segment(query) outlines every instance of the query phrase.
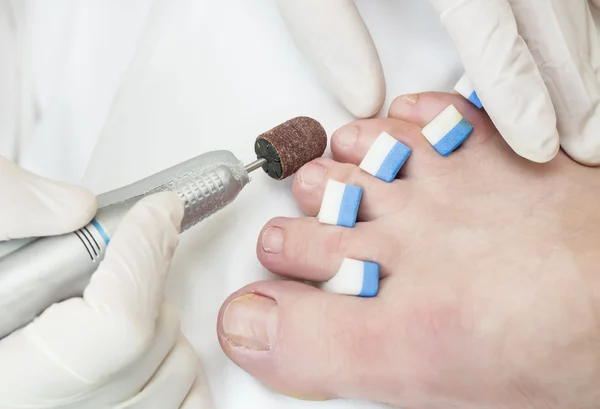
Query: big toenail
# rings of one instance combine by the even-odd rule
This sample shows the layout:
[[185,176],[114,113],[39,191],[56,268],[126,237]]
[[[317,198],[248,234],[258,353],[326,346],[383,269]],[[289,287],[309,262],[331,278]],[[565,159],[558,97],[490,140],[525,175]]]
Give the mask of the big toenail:
[[284,233],[282,229],[278,227],[269,227],[263,232],[261,241],[263,250],[268,253],[274,254],[278,254],[282,252],[283,248]]
[[249,294],[237,298],[230,302],[225,311],[223,317],[223,329],[227,340],[232,347],[241,347],[253,350],[262,351],[266,351],[270,350],[277,331],[278,319],[278,311],[277,304],[273,299],[254,294]]
[[343,127],[339,129],[335,132],[334,138],[339,146],[346,148],[351,148],[355,143],[358,137],[359,132],[359,128],[354,124],[350,124]]
[[303,185],[307,187],[313,187],[321,184],[325,177],[326,173],[326,168],[322,166],[315,163],[309,163],[301,168],[298,178],[299,182]]
[[407,94],[401,96],[402,100],[403,100],[407,103],[413,105],[417,103],[419,98],[418,94]]

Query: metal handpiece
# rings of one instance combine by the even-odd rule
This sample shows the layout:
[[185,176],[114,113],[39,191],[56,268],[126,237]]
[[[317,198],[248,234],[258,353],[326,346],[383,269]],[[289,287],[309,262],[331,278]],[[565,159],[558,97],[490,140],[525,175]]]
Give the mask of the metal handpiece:
[[50,305],[75,296],[81,296],[93,273],[104,256],[107,245],[123,217],[132,206],[145,196],[162,191],[174,191],[184,201],[185,209],[181,230],[185,231],[197,223],[215,213],[233,201],[249,181],[248,173],[234,155],[226,151],[218,151],[205,154],[125,187],[98,197],[99,211],[91,223],[78,231],[58,236],[37,239],[0,259],[0,338],[27,324]]

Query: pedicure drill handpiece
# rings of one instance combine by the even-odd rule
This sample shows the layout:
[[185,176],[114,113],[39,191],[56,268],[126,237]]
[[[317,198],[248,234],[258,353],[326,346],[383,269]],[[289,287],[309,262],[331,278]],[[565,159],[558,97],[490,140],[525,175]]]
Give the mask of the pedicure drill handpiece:
[[182,232],[230,204],[250,181],[249,173],[261,167],[268,175],[277,180],[282,180],[293,174],[304,164],[323,155],[327,142],[325,130],[317,121],[306,117],[299,117],[290,120],[257,137],[255,143],[256,161],[244,166],[230,151],[215,151],[204,154],[127,186],[98,196],[99,210],[90,224],[74,232],[58,236],[35,239],[0,259],[0,339],[30,322],[50,305],[72,297],[80,296],[103,257],[111,236],[128,210],[143,197],[160,191],[172,191],[178,194],[185,206],[184,216],[181,227]]

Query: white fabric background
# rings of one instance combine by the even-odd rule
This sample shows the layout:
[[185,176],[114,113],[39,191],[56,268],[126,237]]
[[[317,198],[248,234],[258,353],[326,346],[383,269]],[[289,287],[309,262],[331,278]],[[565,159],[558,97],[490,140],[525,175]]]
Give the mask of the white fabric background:
[[[329,133],[352,119],[324,89],[294,47],[277,12],[274,0],[166,0],[148,1],[28,0],[24,4],[21,40],[28,44],[27,56],[37,107],[37,123],[21,132],[23,140],[16,157],[23,166],[53,178],[82,183],[98,193],[121,186],[206,151],[217,149],[230,149],[246,162],[253,159],[253,139],[257,134],[293,116],[308,115],[322,122]],[[300,215],[289,188],[289,182],[276,182],[259,173],[232,206],[183,235],[174,263],[167,296],[182,310],[184,331],[203,360],[219,409],[276,408],[317,408],[330,409],[373,408],[378,406],[346,402],[307,403],[285,398],[264,388],[228,360],[219,347],[215,333],[216,315],[223,300],[232,292],[253,281],[271,278],[256,260],[255,248],[258,231],[271,217]],[[358,0],[358,4],[375,39],[387,77],[388,103],[398,94],[427,90],[450,90],[463,71],[442,26],[425,0]],[[5,154],[16,151],[0,145]],[[16,51],[0,47],[5,54]]]

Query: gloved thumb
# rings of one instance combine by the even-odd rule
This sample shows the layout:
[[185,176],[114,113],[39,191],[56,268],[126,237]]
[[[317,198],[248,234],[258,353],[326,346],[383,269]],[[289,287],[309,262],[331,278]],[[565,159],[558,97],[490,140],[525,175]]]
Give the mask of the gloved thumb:
[[19,238],[47,236],[61,234],[73,231],[87,224],[93,217],[97,210],[96,198],[93,193],[83,188],[49,180],[34,174],[23,169],[0,155],[0,241]]

